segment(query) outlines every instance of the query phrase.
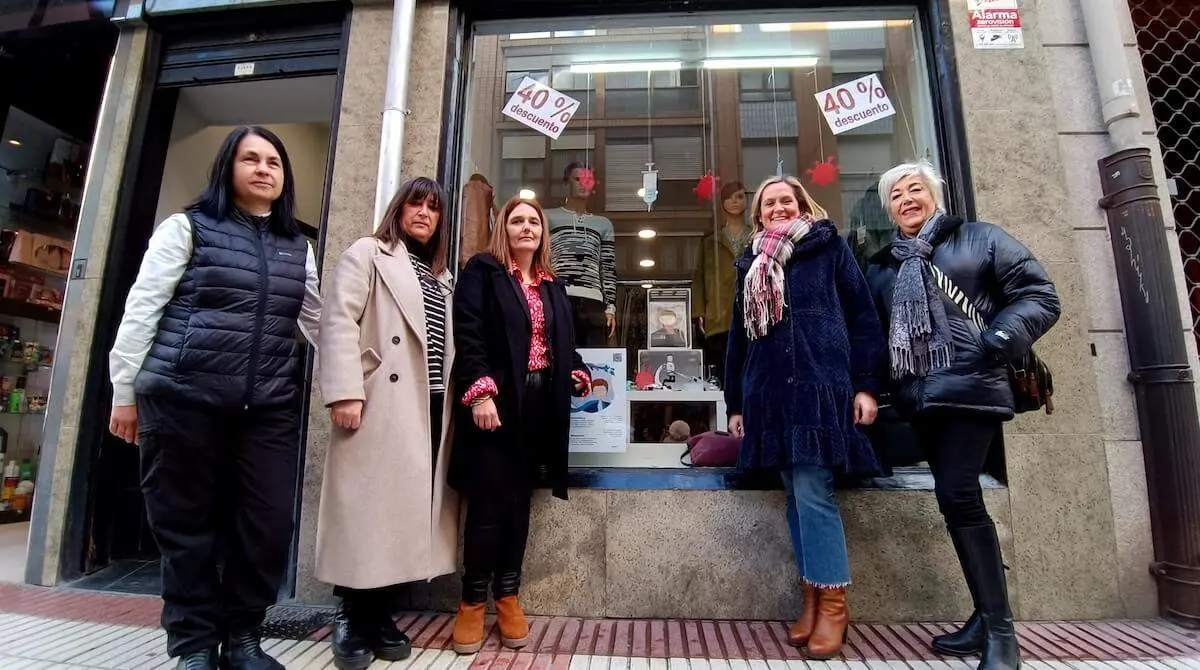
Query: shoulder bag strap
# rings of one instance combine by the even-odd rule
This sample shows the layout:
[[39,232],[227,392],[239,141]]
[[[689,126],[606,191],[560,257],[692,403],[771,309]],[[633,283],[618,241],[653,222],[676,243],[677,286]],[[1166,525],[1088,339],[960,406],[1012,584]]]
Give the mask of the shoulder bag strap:
[[977,327],[981,333],[987,330],[987,326],[971,298],[960,289],[947,275],[931,262],[926,263],[931,272],[935,282],[945,294]]

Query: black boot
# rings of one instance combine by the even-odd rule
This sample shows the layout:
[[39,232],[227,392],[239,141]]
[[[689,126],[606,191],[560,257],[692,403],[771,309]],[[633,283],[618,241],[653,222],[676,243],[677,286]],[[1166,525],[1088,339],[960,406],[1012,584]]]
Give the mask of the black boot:
[[951,529],[950,535],[972,599],[973,612],[963,627],[954,632],[933,637],[931,647],[936,653],[959,657],[981,654],[985,635],[985,631],[979,612],[979,600],[974,579],[968,567],[962,531]]
[[180,657],[176,666],[176,670],[218,670],[218,652],[216,648],[212,648],[190,653]]
[[397,628],[389,608],[381,605],[375,612],[370,631],[370,644],[376,658],[387,661],[400,661],[406,659],[411,655],[412,643],[408,636]]
[[978,594],[980,615],[985,631],[985,636],[979,670],[1018,670],[1021,666],[1018,643],[1008,597],[1003,563],[998,540],[994,526],[989,525],[961,530],[968,568],[973,576]]
[[263,651],[261,647],[261,638],[257,630],[240,630],[229,634],[223,647],[221,657],[221,667],[225,670],[286,670],[283,665]]
[[333,628],[331,643],[335,666],[340,670],[365,670],[375,659],[367,634],[368,628],[356,611],[356,604],[344,597],[341,604],[333,619]]

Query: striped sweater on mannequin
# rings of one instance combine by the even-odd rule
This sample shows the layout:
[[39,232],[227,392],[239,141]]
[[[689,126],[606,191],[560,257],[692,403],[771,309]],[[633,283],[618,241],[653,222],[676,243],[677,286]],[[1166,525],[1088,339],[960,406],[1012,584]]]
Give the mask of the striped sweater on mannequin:
[[563,206],[546,211],[551,237],[551,255],[555,273],[566,282],[568,295],[601,302],[608,314],[615,314],[616,288],[616,260],[613,225],[608,218],[591,214],[577,214]]

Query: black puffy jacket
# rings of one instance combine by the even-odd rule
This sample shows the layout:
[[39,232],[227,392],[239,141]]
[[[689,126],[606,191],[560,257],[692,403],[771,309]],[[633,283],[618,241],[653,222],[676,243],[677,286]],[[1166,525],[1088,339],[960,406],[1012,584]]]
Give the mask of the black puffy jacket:
[[[1013,416],[1013,399],[1004,363],[1022,355],[1058,321],[1061,306],[1054,286],[1043,267],[1024,245],[996,225],[979,222],[964,222],[960,217],[946,217],[941,238],[935,241],[931,263],[943,271],[974,303],[988,327],[983,334],[949,298],[942,296],[953,339],[954,357],[951,367],[934,369],[926,378],[908,377],[891,382],[897,407],[908,414],[934,408],[954,408],[988,412],[1009,418]],[[893,290],[900,264],[892,255],[890,244],[872,257],[868,269],[868,281],[885,329],[890,327]]]
[[189,211],[193,245],[191,260],[159,322],[156,337],[135,381],[135,391],[224,409],[281,405],[291,402],[295,397],[298,359],[297,321],[305,295],[307,242],[300,234],[291,238],[274,233],[265,221],[240,216],[218,221],[198,211]]

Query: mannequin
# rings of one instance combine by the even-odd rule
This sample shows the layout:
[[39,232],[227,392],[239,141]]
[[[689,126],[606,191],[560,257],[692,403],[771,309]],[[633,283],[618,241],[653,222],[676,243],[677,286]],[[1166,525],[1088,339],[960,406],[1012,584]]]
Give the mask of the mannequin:
[[734,181],[724,185],[721,190],[720,226],[703,238],[699,265],[693,280],[693,304],[704,339],[703,343],[705,364],[714,366],[720,376],[724,379],[726,345],[732,317],[735,276],[734,261],[740,257],[750,242],[753,230],[746,222],[745,215],[747,205],[744,184]]
[[574,161],[564,169],[563,181],[568,185],[568,195],[563,206],[546,211],[551,238],[551,260],[556,275],[566,282],[566,291],[571,301],[578,348],[603,347],[616,333],[616,263],[613,224],[608,218],[588,213],[587,201],[593,193],[594,185],[587,177],[587,166]]

